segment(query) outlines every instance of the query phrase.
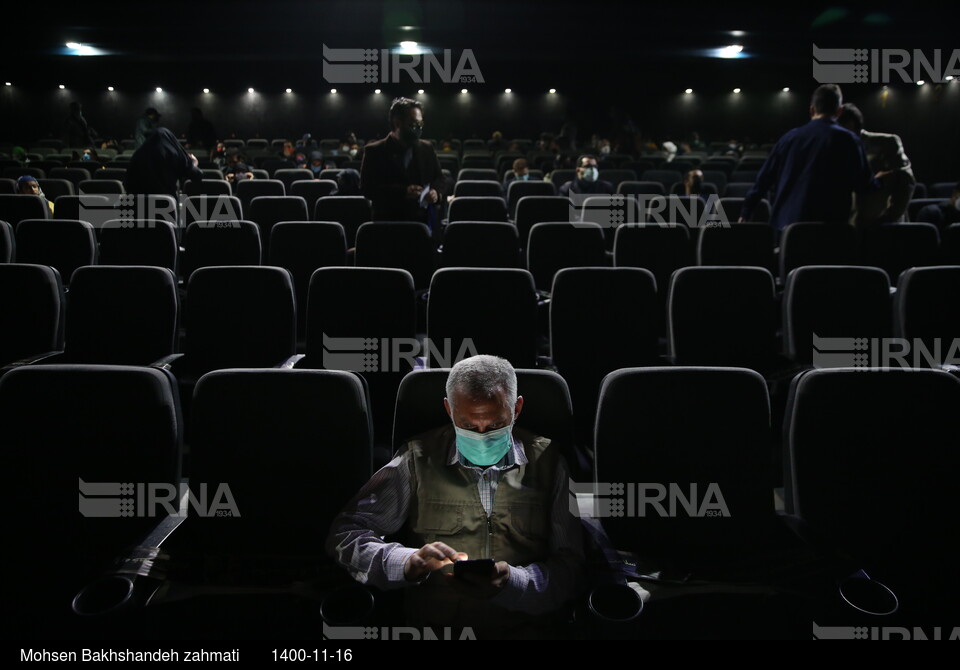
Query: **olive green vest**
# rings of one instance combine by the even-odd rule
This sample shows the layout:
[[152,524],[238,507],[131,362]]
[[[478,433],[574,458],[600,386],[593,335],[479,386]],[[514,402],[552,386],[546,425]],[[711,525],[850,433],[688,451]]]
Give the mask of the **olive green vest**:
[[[518,567],[548,558],[552,496],[559,456],[556,449],[549,449],[550,441],[514,427],[514,437],[522,442],[527,462],[500,474],[489,518],[482,507],[475,473],[459,464],[448,465],[455,434],[451,424],[416,437],[403,446],[411,477],[411,501],[403,539],[406,546],[418,548],[432,542],[440,541],[472,558],[492,558]],[[507,626],[529,623],[534,618],[518,612],[509,612],[487,600],[465,597],[454,588],[449,575],[434,573],[424,583],[407,589],[408,616],[420,625],[441,626],[483,626],[492,623]]]

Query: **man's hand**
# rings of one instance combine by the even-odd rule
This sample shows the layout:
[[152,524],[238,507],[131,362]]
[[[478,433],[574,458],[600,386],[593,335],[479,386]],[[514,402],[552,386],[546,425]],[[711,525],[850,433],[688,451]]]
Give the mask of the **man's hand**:
[[877,172],[874,176],[877,180],[880,180],[894,172],[894,170],[889,170],[885,171],[881,171]]
[[465,575],[460,578],[453,578],[455,585],[463,594],[479,598],[490,598],[496,595],[505,585],[509,581],[510,565],[504,561],[495,562],[493,570],[490,576],[486,578],[476,575]]
[[456,560],[466,558],[466,554],[460,553],[440,541],[422,546],[416,553],[411,554],[404,565],[404,576],[409,581],[417,581],[426,573],[438,570],[446,565],[450,565]]
[[414,184],[410,184],[407,189],[406,194],[408,198],[419,198],[422,192],[423,188],[422,186]]
[[196,156],[191,153],[188,155],[192,162],[194,167],[198,167],[199,162]]
[[427,201],[431,204],[436,204],[439,200],[439,195],[436,190],[431,188],[427,196]]

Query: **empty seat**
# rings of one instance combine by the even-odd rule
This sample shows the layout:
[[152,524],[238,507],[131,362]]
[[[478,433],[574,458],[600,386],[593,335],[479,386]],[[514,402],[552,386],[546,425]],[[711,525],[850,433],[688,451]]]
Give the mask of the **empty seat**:
[[[449,367],[463,358],[477,354],[491,354],[506,358],[516,367],[535,367],[537,356],[537,297],[532,275],[524,269],[442,268],[434,273],[430,288],[427,317],[427,335],[431,344],[429,367]],[[477,319],[475,302],[468,298],[480,290],[486,295],[496,296],[496,319]]]
[[[547,180],[554,184],[558,190],[566,183],[575,179],[576,177],[576,169],[555,169],[547,175]],[[552,166],[555,156],[551,156],[548,160]]]
[[[723,214],[724,220],[732,223],[736,222],[741,218],[744,198],[724,197],[719,200],[719,209]],[[763,198],[757,205],[751,215],[750,221],[755,222],[767,222],[770,218],[770,209],[768,201]]]
[[505,201],[499,197],[459,197],[449,204],[448,217],[450,222],[461,221],[497,221],[506,222],[508,218]]
[[721,192],[724,197],[743,198],[753,189],[753,182],[729,182]]
[[81,181],[91,180],[91,170],[84,168],[60,167],[49,170],[49,177],[53,179],[66,179],[70,181],[74,184],[75,188],[79,188]]
[[621,486],[622,513],[602,520],[615,547],[635,552],[646,569],[663,570],[663,577],[718,579],[740,582],[762,581],[776,567],[772,558],[799,544],[777,517],[770,482],[770,405],[764,379],[755,371],[737,368],[683,367],[624,368],[608,375],[601,385],[595,435],[596,481]]
[[781,233],[779,261],[781,282],[785,282],[787,276],[791,270],[807,265],[854,265],[857,259],[857,232],[852,226],[827,224],[818,222],[795,222],[786,226]]
[[601,381],[606,374],[620,368],[658,364],[657,340],[662,316],[654,276],[650,271],[637,268],[593,268],[563,268],[554,275],[550,306],[550,341],[552,363],[568,383],[576,409],[577,444],[592,445],[597,396]]
[[630,169],[608,169],[604,168],[599,171],[599,180],[611,183],[616,190],[621,182],[629,181],[637,181],[637,175],[635,171]]
[[78,188],[79,195],[96,195],[100,194],[107,195],[121,195],[125,193],[123,182],[116,180],[91,180],[80,181]]
[[40,196],[24,194],[0,194],[0,220],[6,221],[16,228],[19,223],[26,219],[48,219],[51,215],[49,208]]
[[482,155],[472,154],[464,154],[462,162],[462,167],[465,169],[494,169],[495,167],[494,159],[490,155],[486,153]]
[[91,179],[101,179],[125,181],[127,170],[124,168],[115,167],[111,168],[105,168],[91,172]]
[[282,182],[278,180],[266,179],[254,179],[252,180],[242,180],[235,184],[235,194],[240,200],[243,211],[248,211],[253,198],[263,196],[282,196],[286,195],[285,188]]
[[509,214],[512,219],[516,219],[516,211],[520,198],[528,196],[557,196],[557,187],[554,183],[546,181],[532,181],[512,180],[507,187],[507,205]]
[[295,367],[306,368],[351,370],[362,375],[369,388],[374,426],[378,444],[389,444],[397,388],[404,374],[413,369],[415,357],[422,354],[417,350],[416,331],[417,309],[413,279],[408,271],[392,268],[366,268],[329,267],[316,270],[310,280],[309,303],[307,311],[306,355]]
[[[193,516],[183,528],[192,549],[202,555],[205,569],[200,574],[212,583],[275,586],[315,576],[318,562],[330,562],[324,551],[325,532],[339,511],[371,475],[371,437],[368,409],[361,380],[351,373],[338,371],[249,369],[216,371],[206,374],[197,382],[191,436],[191,482],[227,482],[240,513],[231,519]],[[263,564],[242,562],[254,556],[274,567],[272,573],[262,569]],[[302,531],[306,523],[325,529],[304,537]]]
[[46,198],[51,202],[55,202],[56,198],[62,195],[75,195],[75,190],[74,185],[71,181],[64,179],[49,179],[42,179],[38,181],[41,190]]
[[440,267],[468,267],[515,268],[520,267],[519,239],[516,227],[512,224],[500,222],[454,222],[445,227],[440,263]]
[[625,195],[664,195],[666,192],[666,187],[661,182],[655,181],[622,181],[617,187],[617,193]]
[[725,267],[703,266],[682,268],[674,272],[669,286],[667,327],[670,354],[678,365],[713,365],[764,368],[770,364],[775,355],[775,289],[772,274],[767,269],[756,267]]
[[755,183],[758,174],[758,170],[736,170],[730,173],[729,178],[730,182],[747,183]]
[[273,179],[281,181],[284,185],[286,193],[292,195],[291,190],[292,185],[295,181],[304,180],[311,180],[315,178],[314,174],[311,170],[303,168],[288,168],[284,169],[279,169],[274,172],[272,176]]
[[76,268],[97,263],[98,249],[93,226],[85,221],[69,220],[28,219],[20,222],[16,229],[17,258],[19,262],[45,265],[49,265],[57,269],[64,280],[64,285],[69,285],[70,277]]
[[59,273],[51,266],[5,263],[0,265],[0,366],[42,353],[63,350],[64,309],[64,290]]
[[304,198],[307,204],[308,212],[314,212],[317,200],[322,197],[336,195],[338,190],[338,185],[336,181],[330,180],[302,179],[292,182],[287,188],[288,193],[293,196],[299,196]]
[[638,195],[638,216],[641,221],[660,224],[673,223],[683,224],[692,229],[707,225],[728,222],[716,208],[716,200],[712,199],[708,202],[698,196],[676,195],[671,194],[666,196]]
[[158,220],[154,221],[140,221],[128,226],[126,221],[110,221],[100,231],[99,262],[103,265],[132,265],[155,266],[168,269],[173,272],[177,272],[178,250],[177,231],[173,224],[167,221]]
[[8,468],[18,475],[4,488],[3,503],[18,512],[7,521],[12,551],[5,564],[16,576],[5,593],[7,607],[18,614],[6,623],[13,636],[34,639],[53,635],[74,636],[85,630],[69,607],[78,590],[103,574],[125,548],[135,545],[166,513],[161,504],[153,504],[147,487],[159,487],[160,497],[179,483],[180,429],[176,394],[168,372],[143,367],[51,365],[23,367],[9,372],[0,381],[0,415]]
[[243,219],[243,211],[239,198],[228,195],[197,195],[188,197],[183,202],[183,218],[184,226],[188,226],[195,221],[234,221]]
[[960,223],[950,225],[946,228],[943,234],[942,248],[944,260],[949,263],[955,265],[960,265]]
[[936,226],[928,223],[897,223],[876,226],[864,232],[861,259],[866,264],[883,268],[894,282],[903,270],[913,267],[937,265],[940,261],[939,234]]
[[417,290],[427,290],[435,267],[434,250],[429,227],[425,224],[417,222],[368,222],[361,225],[357,231],[356,242],[355,263],[357,267],[405,268],[412,276]]
[[292,273],[296,292],[298,319],[298,339],[303,340],[306,332],[308,293],[311,278],[315,270],[322,267],[346,265],[346,242],[343,226],[336,222],[280,222],[273,229],[268,262],[272,265],[285,268]]
[[475,180],[460,180],[455,185],[453,195],[457,197],[469,196],[474,197],[496,197],[503,198],[503,188],[499,181]]
[[11,195],[16,194],[16,181],[12,179],[6,178],[0,178],[0,194],[9,194]]
[[524,196],[517,202],[517,211],[515,220],[522,249],[526,247],[530,230],[536,223],[549,222],[574,221],[578,220],[578,212],[573,210],[570,199],[560,196]]
[[832,554],[843,576],[860,569],[892,589],[913,621],[931,623],[955,612],[960,583],[953,567],[955,560],[955,485],[960,466],[955,427],[948,419],[960,404],[960,379],[939,370],[865,369],[812,370],[793,381],[787,418],[787,449],[784,498],[787,513],[800,518],[812,540]]
[[[876,338],[889,337],[891,330],[891,308],[888,276],[880,268],[840,266],[804,266],[791,271],[786,281],[783,299],[783,327],[785,351],[790,359],[802,365],[814,365],[818,367],[836,367],[853,362],[854,350],[852,344],[855,338]],[[850,347],[834,346],[829,342],[817,342],[825,338],[846,338]],[[838,348],[848,350],[840,355],[841,363],[837,364],[831,354]]]
[[[644,268],[652,271],[656,280],[661,304],[665,307],[667,294],[671,276],[675,270],[695,264],[688,226],[675,224],[639,224],[622,226],[616,229],[614,245],[614,266]],[[665,318],[661,322],[665,328]]]
[[895,298],[895,317],[897,336],[908,340],[911,348],[911,360],[917,365],[960,364],[960,311],[957,307],[960,303],[960,266],[934,266],[908,269],[901,273]]
[[105,194],[62,196],[55,201],[54,218],[60,220],[87,220],[81,218],[81,213],[89,219],[91,211],[109,212],[109,217],[101,220],[107,220],[117,218],[114,205],[114,199]]
[[231,221],[195,221],[187,226],[183,237],[184,253],[182,259],[182,276],[188,281],[191,274],[196,270],[203,267],[240,265],[255,266],[261,264],[262,256],[260,229],[254,222],[242,220]]
[[728,225],[700,227],[697,243],[697,261],[698,265],[733,266],[757,266],[773,270],[774,260],[774,229],[766,223],[735,223]]
[[46,173],[43,169],[32,167],[8,167],[3,169],[3,176],[16,180],[25,175],[33,176],[36,179],[46,178]]
[[268,253],[271,230],[274,224],[283,221],[306,221],[310,219],[305,200],[301,197],[289,196],[261,196],[253,199],[249,208],[244,207],[243,211],[247,213],[248,219],[255,222],[259,226],[261,234],[261,241],[265,253]]
[[647,181],[659,182],[663,187],[666,192],[674,184],[683,180],[683,175],[680,171],[667,169],[665,170],[651,169],[643,172],[640,179]]
[[185,183],[183,187],[183,192],[189,196],[216,196],[221,195],[230,196],[232,192],[230,183],[223,179],[209,179],[205,178],[200,181],[192,180]]
[[469,169],[461,169],[457,174],[457,182],[465,180],[475,180],[498,181],[498,175],[496,170],[491,168],[486,169],[476,168]]
[[575,267],[602,266],[607,265],[606,250],[603,227],[595,223],[544,222],[536,224],[531,229],[526,251],[527,259],[527,267],[533,276],[537,289],[544,292],[549,292],[556,272],[564,268]]
[[357,230],[364,223],[372,220],[373,215],[371,201],[363,196],[331,196],[318,199],[314,210],[314,220],[321,221],[335,221],[343,225],[348,248],[355,247]]
[[5,221],[0,221],[0,263],[12,263],[15,259],[15,236],[13,227]]
[[146,366],[159,359],[174,353],[178,326],[179,306],[175,274],[166,268],[142,266],[88,266],[78,268],[71,283],[66,312],[65,347],[62,354],[42,360],[43,364],[62,363]]

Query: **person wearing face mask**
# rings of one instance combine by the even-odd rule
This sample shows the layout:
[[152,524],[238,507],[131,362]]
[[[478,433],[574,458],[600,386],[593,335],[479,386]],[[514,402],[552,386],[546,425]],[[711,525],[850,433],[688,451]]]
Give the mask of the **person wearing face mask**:
[[559,190],[559,195],[569,197],[573,194],[597,195],[614,193],[613,184],[599,179],[599,170],[597,157],[590,154],[584,154],[578,157],[576,165],[576,178],[563,184]]
[[512,169],[505,174],[504,183],[504,187],[514,180],[526,181],[530,180],[528,161],[523,158],[517,158],[512,165]]
[[323,154],[319,151],[312,151],[310,154],[310,161],[306,168],[311,170],[315,179],[318,179],[320,174],[324,170]]
[[[357,580],[382,589],[405,588],[407,625],[472,627],[477,638],[549,637],[563,630],[555,618],[561,607],[578,593],[582,582],[583,552],[579,521],[569,512],[568,473],[562,457],[549,440],[515,426],[525,401],[517,392],[516,372],[507,360],[481,354],[459,362],[449,371],[444,406],[452,422],[414,437],[401,447],[394,459],[375,474],[332,523],[326,549]],[[449,566],[463,559],[493,558],[495,562],[488,576],[454,577]]]
[[439,161],[431,143],[421,139],[423,128],[423,111],[421,103],[408,98],[397,98],[392,103],[389,115],[391,131],[385,138],[371,142],[365,146],[361,167],[361,190],[372,201],[374,220],[419,221],[435,225],[444,190],[444,179]]

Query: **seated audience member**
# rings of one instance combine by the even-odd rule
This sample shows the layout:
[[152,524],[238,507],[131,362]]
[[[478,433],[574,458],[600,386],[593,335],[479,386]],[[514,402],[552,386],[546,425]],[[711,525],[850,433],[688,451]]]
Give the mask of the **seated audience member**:
[[248,179],[253,179],[254,175],[250,170],[243,157],[237,150],[231,149],[227,154],[227,163],[224,171],[225,179],[230,182],[236,182]]
[[572,194],[596,195],[603,194],[614,194],[614,187],[610,182],[599,180],[599,171],[597,158],[589,154],[585,154],[578,157],[576,165],[576,178],[563,184],[559,190],[559,195],[568,197]]
[[[404,588],[408,626],[472,627],[478,639],[555,637],[561,634],[563,605],[576,595],[582,582],[583,552],[579,521],[569,510],[568,473],[563,458],[548,438],[514,426],[526,400],[517,395],[516,372],[507,360],[483,354],[460,361],[449,372],[443,404],[452,422],[410,438],[392,461],[378,471],[332,523],[327,542],[328,551],[358,581],[383,589]],[[495,560],[488,573],[454,576],[451,566],[458,560],[483,558]]]
[[335,195],[356,196],[362,195],[360,184],[360,172],[352,168],[347,168],[340,171],[337,177],[338,188]]
[[227,161],[227,153],[225,145],[222,141],[218,141],[210,155],[210,161],[216,165],[218,169],[222,170],[226,167]]
[[52,216],[54,211],[54,204],[48,200],[40,188],[39,183],[36,178],[30,175],[22,175],[17,181],[17,194],[23,194],[40,196],[43,201],[47,206]]
[[526,181],[530,179],[529,169],[527,160],[523,158],[519,158],[513,161],[512,168],[505,175],[504,182],[504,186],[515,180]]
[[960,223],[960,181],[955,186],[949,200],[945,202],[931,204],[921,208],[915,218],[919,222],[933,223],[942,229],[954,223]]
[[698,196],[702,199],[704,198],[703,189],[703,172],[698,169],[694,169],[687,172],[683,180],[684,194],[688,196],[693,195]]
[[322,152],[318,151],[310,152],[309,162],[306,169],[310,169],[313,174],[314,179],[318,179],[321,172],[325,169],[324,165]]
[[279,153],[279,158],[287,160],[293,163],[296,153],[296,149],[293,143],[289,141],[285,141]]

